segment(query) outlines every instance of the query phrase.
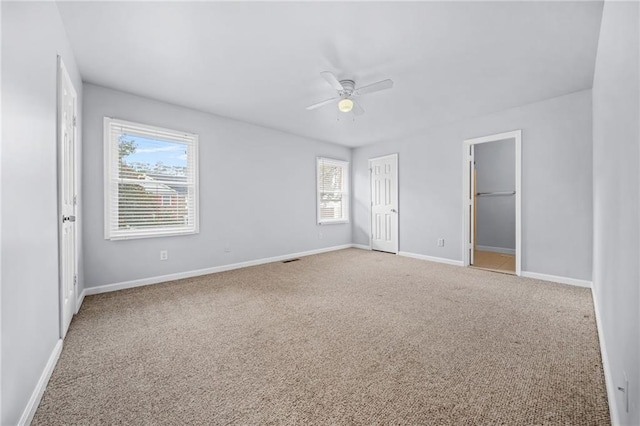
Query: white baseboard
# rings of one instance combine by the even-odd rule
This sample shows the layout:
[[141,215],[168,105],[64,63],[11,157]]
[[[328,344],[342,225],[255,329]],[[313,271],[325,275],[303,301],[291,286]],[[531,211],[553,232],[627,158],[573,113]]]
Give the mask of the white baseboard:
[[371,247],[369,245],[359,244],[352,244],[351,247],[360,249],[365,250],[371,250]]
[[516,254],[516,250],[515,249],[496,247],[488,246],[477,245],[476,250],[493,252],[497,253],[514,255]]
[[591,289],[598,335],[604,374],[608,402],[611,421],[612,425],[616,426],[621,424],[615,403],[615,387],[610,367],[608,354],[606,346],[606,341],[604,337],[604,330],[602,324],[596,292],[592,285]]
[[86,295],[86,289],[83,289],[77,300],[76,305],[76,309],[75,313],[76,315],[79,311]]
[[18,423],[19,426],[28,426],[31,422],[34,416],[45,390],[51,376],[61,353],[63,344],[63,340],[59,338],[51,354],[43,371]]
[[544,274],[526,271],[522,271],[520,276],[524,277],[536,279],[546,281],[570,285],[587,288],[592,288],[592,282],[590,281],[571,278],[551,275]]
[[464,266],[462,261],[445,258],[436,257],[413,253],[401,251],[397,255],[423,260],[441,263],[457,266]]
[[308,256],[333,251],[351,248],[353,244],[344,244],[346,245],[335,246],[307,251],[242,262],[189,271],[122,282],[92,287],[85,288],[84,292],[87,296],[142,286],[204,275],[237,269],[269,263],[276,262],[293,258]]

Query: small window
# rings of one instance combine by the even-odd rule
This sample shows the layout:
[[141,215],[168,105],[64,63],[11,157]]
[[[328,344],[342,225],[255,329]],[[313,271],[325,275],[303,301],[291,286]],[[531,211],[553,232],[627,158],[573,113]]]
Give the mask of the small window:
[[105,117],[104,122],[105,168],[105,239],[115,240],[198,233],[198,135],[154,127]]
[[317,216],[319,224],[338,223],[345,223],[349,221],[349,163],[344,161],[324,158],[317,158]]

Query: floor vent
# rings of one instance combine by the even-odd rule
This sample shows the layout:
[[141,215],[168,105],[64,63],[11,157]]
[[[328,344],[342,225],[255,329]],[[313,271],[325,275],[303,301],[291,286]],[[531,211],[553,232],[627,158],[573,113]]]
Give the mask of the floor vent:
[[297,261],[301,260],[298,258],[293,258],[295,259],[290,259],[282,261],[282,263],[288,263]]

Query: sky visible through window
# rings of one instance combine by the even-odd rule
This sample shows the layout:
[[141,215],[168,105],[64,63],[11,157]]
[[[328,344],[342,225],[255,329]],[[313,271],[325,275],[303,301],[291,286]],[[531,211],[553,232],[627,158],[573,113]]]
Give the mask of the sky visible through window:
[[124,139],[134,142],[136,147],[134,152],[128,155],[124,161],[130,164],[139,163],[149,164],[151,167],[161,162],[164,166],[175,167],[187,167],[187,149],[186,145],[182,143],[164,140],[147,138],[139,136],[125,134]]

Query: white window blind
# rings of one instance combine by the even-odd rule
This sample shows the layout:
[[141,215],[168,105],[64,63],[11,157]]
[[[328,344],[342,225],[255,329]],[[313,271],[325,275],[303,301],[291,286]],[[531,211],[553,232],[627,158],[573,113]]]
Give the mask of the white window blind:
[[198,233],[198,136],[194,134],[159,128],[105,117],[104,122],[105,168],[105,239],[124,239]]
[[317,218],[319,224],[330,223],[341,223],[348,222],[349,218],[349,162],[325,158],[317,158]]

